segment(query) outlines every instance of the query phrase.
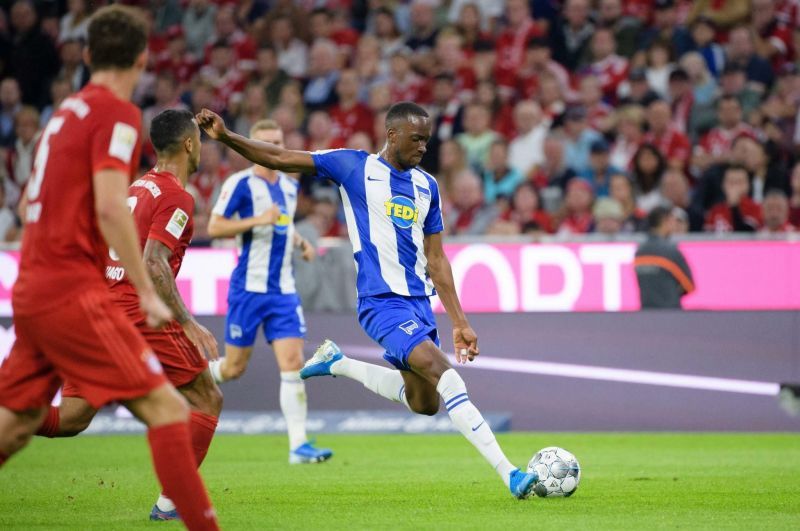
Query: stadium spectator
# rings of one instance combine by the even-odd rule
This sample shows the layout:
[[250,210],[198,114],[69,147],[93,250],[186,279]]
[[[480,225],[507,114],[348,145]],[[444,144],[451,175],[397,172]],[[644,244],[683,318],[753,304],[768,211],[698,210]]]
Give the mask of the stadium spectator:
[[359,96],[359,100],[366,101],[369,93],[372,88],[379,85],[385,85],[388,81],[388,68],[381,59],[377,38],[367,34],[360,38],[356,47],[356,53],[353,66],[359,75],[361,90]]
[[422,55],[426,54],[434,48],[438,31],[436,20],[436,14],[434,8],[435,2],[431,0],[412,0],[410,7],[410,22],[409,35],[404,44],[412,49],[416,53]]
[[62,43],[69,40],[79,40],[85,42],[88,37],[88,29],[89,17],[91,14],[87,0],[67,0],[67,12],[61,17],[59,25],[59,42]]
[[790,221],[794,227],[800,227],[800,162],[797,162],[793,168],[791,173],[790,180],[791,193],[789,201],[790,201]]
[[233,125],[233,131],[245,136],[249,135],[250,128],[257,122],[265,118],[268,111],[268,106],[265,93],[263,89],[259,84],[251,83],[245,87],[241,104],[238,110],[237,117]]
[[557,234],[564,236],[572,234],[585,234],[591,232],[594,227],[594,220],[592,216],[592,210],[594,199],[592,184],[581,178],[572,178],[567,185],[563,204],[557,216],[558,224]]
[[52,40],[40,30],[34,5],[30,0],[18,0],[12,4],[10,20],[13,29],[12,38],[12,46],[7,66],[8,70],[18,81],[22,96],[22,102],[41,107],[47,102],[50,82],[58,70],[58,56]]
[[390,66],[390,75],[389,84],[391,101],[406,101],[427,102],[430,98],[428,93],[430,89],[426,80],[413,70],[411,62],[412,51],[405,46],[396,50],[391,56],[389,60]]
[[542,75],[539,79],[539,90],[536,98],[541,106],[545,115],[548,120],[554,120],[563,113],[566,109],[567,94],[563,91],[558,79],[554,76],[548,73]]
[[751,112],[759,107],[763,94],[748,83],[745,69],[740,65],[734,63],[726,65],[720,78],[720,96],[727,96],[731,95],[738,98],[742,108],[742,112],[744,116],[748,116]]
[[152,31],[159,34],[163,33],[169,28],[180,24],[182,17],[182,4],[181,0],[156,0],[151,3],[151,10],[153,10],[153,26]]
[[472,1],[468,3],[454,2],[461,4],[456,20],[453,21],[457,30],[463,39],[463,45],[468,54],[474,53],[476,47],[484,43],[491,44],[491,35],[487,32],[488,26],[484,21],[484,17],[482,17],[482,11],[489,7],[485,4],[493,3],[499,6],[500,2],[483,2],[485,7],[481,7]]
[[513,72],[519,68],[523,62],[527,43],[530,39],[543,36],[544,32],[536,23],[531,15],[529,2],[525,0],[505,0],[505,10],[506,26],[496,39],[495,44],[497,59],[496,65],[500,72]]
[[397,25],[393,11],[387,7],[379,7],[373,12],[374,28],[373,32],[378,41],[381,52],[382,59],[389,59],[398,51],[405,47],[404,38]]
[[737,26],[730,31],[726,54],[726,62],[744,68],[748,83],[753,89],[762,94],[771,88],[774,78],[772,69],[768,61],[756,54],[753,32],[748,26]]
[[641,309],[681,309],[681,297],[694,291],[694,283],[691,270],[685,258],[675,243],[669,240],[675,230],[675,221],[671,207],[658,206],[648,216],[649,236],[646,242],[642,243],[637,250],[634,263],[640,294]]
[[766,234],[783,234],[795,232],[796,228],[789,222],[789,202],[785,192],[778,190],[771,190],[765,196],[762,204],[763,220],[764,224],[759,232]]
[[644,122],[644,111],[640,106],[632,105],[627,105],[617,110],[614,115],[616,136],[610,151],[610,164],[623,170],[629,170],[633,159],[643,140],[644,134],[643,126]]
[[223,109],[237,105],[241,100],[242,94],[246,81],[246,73],[238,68],[235,53],[232,47],[224,41],[218,41],[209,48],[209,62],[198,71],[198,78],[213,86],[215,99],[214,108]]
[[198,172],[191,176],[185,189],[194,197],[195,207],[195,239],[206,243],[209,239],[206,230],[208,218],[214,203],[215,197],[222,183],[230,172],[228,167],[222,156],[222,150],[217,142],[204,142],[201,147],[200,156],[200,163]]
[[762,215],[760,206],[748,197],[750,187],[747,169],[740,165],[729,165],[724,173],[722,184],[725,200],[714,206],[706,216],[705,231],[718,233],[733,232],[755,232],[762,226]]
[[303,93],[303,100],[308,110],[314,110],[326,108],[335,102],[336,96],[335,89],[339,76],[337,61],[337,47],[331,40],[316,40],[309,51],[308,78]]
[[640,232],[644,227],[644,221],[646,214],[636,206],[636,200],[632,180],[624,173],[614,173],[609,180],[609,196],[618,202],[622,210],[622,220],[619,232],[628,233]]
[[155,69],[156,73],[168,72],[176,78],[181,87],[185,87],[190,81],[200,67],[200,63],[197,57],[187,49],[187,41],[181,25],[173,25],[167,29],[166,34],[168,41],[165,49],[157,55]]
[[374,120],[374,114],[369,107],[358,100],[359,81],[357,72],[351,69],[341,71],[336,87],[338,103],[331,108],[329,112],[338,138],[344,143],[352,136],[358,132],[367,134],[371,140]]
[[474,97],[472,98],[473,102],[484,106],[489,109],[491,116],[491,128],[502,137],[506,139],[514,138],[517,134],[517,130],[514,121],[514,107],[512,103],[503,99],[500,95],[495,83],[487,80],[479,83],[476,88]]
[[667,164],[665,158],[657,148],[652,143],[644,143],[635,154],[632,165],[632,174],[637,192],[637,207],[646,212],[651,211],[660,201],[658,189],[662,177],[667,168]]
[[694,137],[694,133],[698,122],[696,118],[696,113],[704,109],[700,106],[695,104],[695,98],[693,92],[693,88],[689,76],[685,70],[681,68],[677,68],[670,73],[668,89],[668,98],[670,102],[673,116],[672,119],[672,124],[678,131],[690,137]]
[[557,187],[563,191],[566,187],[567,183],[576,175],[575,171],[569,167],[565,154],[565,144],[562,136],[555,134],[550,134],[544,139],[543,150],[544,160],[542,164],[536,167],[534,173],[529,176],[529,180],[539,189],[551,186]]
[[504,3],[496,0],[451,0],[447,15],[447,20],[452,24],[459,23],[464,15],[464,11],[471,7],[475,9],[479,18],[480,27],[482,31],[488,31],[494,28],[495,24],[504,14]]
[[36,108],[31,106],[23,106],[15,116],[15,142],[7,157],[9,172],[14,182],[20,189],[24,188],[32,169],[36,144],[39,138],[39,127],[40,115]]
[[438,153],[438,168],[437,179],[440,185],[440,189],[445,197],[449,196],[452,189],[452,185],[455,180],[456,176],[464,172],[468,166],[465,151],[457,141],[450,139],[442,143]]
[[308,60],[308,49],[306,44],[296,36],[293,24],[291,18],[287,16],[281,15],[272,19],[270,29],[268,34],[270,38],[270,43],[277,53],[279,67],[293,78],[300,78],[305,76],[307,70]]
[[792,31],[789,25],[779,19],[776,10],[776,0],[751,0],[752,6],[750,25],[754,39],[755,52],[761,57],[770,61],[772,68],[777,71],[792,56]]
[[490,129],[490,124],[491,116],[488,108],[482,105],[476,104],[471,104],[466,108],[464,116],[464,132],[458,135],[456,139],[465,151],[467,159],[469,165],[481,171],[486,161],[491,144],[498,138],[498,134]]
[[[218,9],[214,19],[214,31],[209,38],[212,43],[223,42],[233,50],[235,58],[235,64],[236,68],[242,71],[249,72],[253,70],[255,66],[255,59],[257,46],[254,40],[237,26],[236,15],[234,7],[226,4]],[[210,46],[206,48],[209,50]]]
[[452,74],[456,81],[457,91],[460,98],[465,101],[471,100],[476,86],[476,79],[475,72],[462,49],[463,41],[459,34],[453,29],[446,28],[438,33],[432,58],[434,62],[428,66],[427,71],[428,75],[434,75],[444,73]]
[[657,41],[669,43],[671,50],[676,57],[680,57],[692,48],[693,44],[691,36],[686,28],[680,25],[674,0],[655,0],[651,25],[640,34],[640,50],[649,49],[652,44]]
[[609,194],[609,186],[611,176],[623,170],[610,165],[610,147],[608,143],[605,139],[601,138],[592,142],[590,148],[589,167],[581,172],[578,172],[578,176],[583,178],[592,184],[595,197],[607,197]]
[[198,57],[202,56],[214,30],[214,22],[216,17],[217,7],[209,0],[190,0],[187,8],[185,8],[182,20],[182,27],[186,40],[188,51]]
[[597,199],[592,210],[592,215],[594,219],[594,224],[593,231],[606,237],[612,239],[622,231],[623,226],[625,219],[625,215],[622,206],[616,199],[609,197],[604,197]]
[[22,107],[21,94],[19,84],[15,78],[4,78],[0,84],[0,146],[9,147],[15,142],[15,117]]
[[637,38],[641,29],[641,21],[635,17],[627,15],[623,12],[622,0],[600,0],[598,4],[597,15],[598,25],[609,28],[613,31],[614,39],[617,45],[617,52],[622,56],[629,59],[632,57],[637,48]]
[[646,59],[647,65],[645,69],[645,74],[649,88],[653,90],[658,97],[666,99],[668,95],[668,83],[670,73],[674,70],[675,66],[672,60],[672,53],[669,44],[663,41],[654,41],[646,51]]
[[704,107],[712,104],[717,94],[718,87],[715,79],[709,70],[705,61],[700,53],[696,52],[687,52],[680,60],[680,66],[685,72],[692,87],[693,102],[697,105]]
[[505,139],[497,139],[491,144],[483,176],[483,188],[484,200],[489,204],[495,203],[501,198],[510,198],[516,188],[525,178],[519,170],[509,165],[509,145]]
[[590,128],[587,122],[587,113],[585,108],[581,106],[571,106],[565,112],[563,118],[564,145],[565,158],[569,167],[578,173],[588,170],[590,167],[590,149],[592,144],[596,141],[602,139],[601,134]]
[[619,89],[619,96],[618,103],[620,106],[635,105],[646,107],[659,98],[650,86],[647,77],[646,69],[641,67],[631,68],[628,74],[627,81],[620,84]]
[[611,118],[613,111],[612,107],[603,101],[604,96],[600,78],[593,74],[589,74],[581,78],[579,84],[579,102],[587,110],[587,120],[589,127],[604,134],[608,133],[613,126],[613,122]]
[[691,24],[695,19],[701,15],[707,17],[713,21],[715,25],[723,30],[731,28],[746,21],[749,15],[750,2],[735,0],[696,0],[692,2],[692,6],[687,18],[688,23]]
[[522,65],[513,73],[513,81],[509,81],[510,76],[499,73],[498,84],[512,86],[516,95],[522,99],[531,99],[536,97],[540,87],[540,82],[543,76],[550,76],[555,78],[564,97],[569,100],[574,99],[574,95],[570,83],[570,75],[564,66],[552,59],[550,46],[547,38],[539,37],[528,41]]
[[508,207],[491,226],[487,233],[497,235],[512,235],[532,232],[535,228],[538,233],[553,233],[553,221],[551,215],[544,210],[539,192],[531,182],[522,182],[513,192]]
[[564,4],[563,13],[556,22],[551,35],[551,44],[554,59],[570,71],[575,71],[589,62],[588,53],[589,43],[595,29],[590,19],[590,8],[588,0],[566,0]]
[[648,105],[646,116],[649,128],[648,132],[644,138],[644,142],[654,145],[665,159],[670,167],[683,169],[688,162],[690,151],[690,144],[688,138],[671,123],[671,108],[665,100],[656,100]]
[[83,43],[75,38],[61,42],[59,53],[61,64],[61,68],[57,75],[70,80],[72,91],[76,92],[82,88],[89,80],[90,74],[88,67],[83,62]]
[[279,66],[277,54],[274,47],[270,45],[263,45],[258,49],[256,57],[256,68],[250,80],[262,86],[266,94],[268,104],[271,109],[277,105],[281,90],[290,80],[288,74]]
[[757,134],[752,127],[743,121],[741,105],[735,96],[724,96],[717,101],[717,121],[719,125],[711,129],[700,141],[695,147],[692,159],[693,166],[703,171],[713,164],[730,161],[732,142],[740,136],[749,136],[756,138]]
[[714,77],[718,77],[722,72],[725,62],[725,53],[724,49],[717,41],[716,27],[713,21],[709,17],[700,15],[691,25],[691,35],[695,45],[695,50],[700,53],[706,63],[707,67]]
[[515,106],[513,116],[517,136],[512,140],[509,146],[509,165],[525,177],[530,176],[534,170],[544,162],[544,156],[543,147],[549,124],[543,118],[541,108],[534,100],[522,100]]
[[736,138],[731,148],[737,161],[744,165],[750,175],[750,197],[757,203],[761,203],[769,190],[779,190],[786,194],[790,191],[789,179],[786,171],[781,162],[769,156],[768,146],[747,135],[743,135]]
[[452,185],[452,193],[449,207],[445,212],[445,227],[454,235],[480,235],[485,233],[498,214],[493,206],[487,205],[484,201],[480,178],[471,170],[465,170],[456,175]]
[[21,235],[21,231],[15,215],[12,209],[8,205],[6,200],[5,185],[5,178],[0,184],[0,242],[8,242],[18,240]]
[[50,93],[51,103],[42,109],[40,120],[40,127],[44,127],[54,112],[60,105],[72,92],[72,88],[70,82],[66,78],[56,77],[51,84]]

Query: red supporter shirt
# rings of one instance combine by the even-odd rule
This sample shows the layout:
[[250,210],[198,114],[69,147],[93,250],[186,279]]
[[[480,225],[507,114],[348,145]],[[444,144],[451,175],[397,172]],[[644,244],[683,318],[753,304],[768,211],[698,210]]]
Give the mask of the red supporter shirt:
[[41,135],[32,175],[26,192],[28,202],[18,278],[13,290],[14,313],[29,314],[43,312],[57,306],[67,304],[78,294],[94,289],[107,289],[103,275],[108,249],[98,227],[95,211],[93,175],[102,170],[119,170],[132,177],[139,166],[141,115],[136,105],[118,98],[106,87],[89,83],[82,90],[66,99],[50,120]]
[[351,136],[357,132],[361,132],[366,133],[371,139],[373,135],[374,116],[370,108],[362,103],[357,103],[353,108],[346,110],[339,105],[334,106],[329,112],[331,118],[333,122],[337,138],[346,142]]
[[[705,223],[705,230],[720,233],[733,231],[733,215],[730,207],[727,203],[723,202],[716,205],[708,212]],[[739,208],[743,221],[755,229],[760,228],[763,222],[761,207],[748,197],[743,197],[739,204]]]
[[[152,170],[130,185],[128,203],[131,209],[137,229],[142,250],[148,239],[161,242],[172,251],[170,266],[175,277],[177,277],[184,255],[193,235],[193,220],[194,200],[173,174],[166,172],[156,172]],[[129,280],[119,262],[110,255],[107,261],[106,276],[117,303],[132,317],[141,317],[137,292]]]
[[680,160],[685,162],[688,160],[690,152],[690,144],[688,138],[673,127],[670,126],[663,134],[657,137],[653,132],[648,132],[644,138],[644,142],[654,144],[659,151],[669,160]]
[[600,83],[605,98],[612,102],[616,100],[617,89],[622,82],[627,78],[629,69],[629,63],[627,59],[619,55],[613,54],[602,60],[592,63],[589,68],[587,75],[591,75],[597,78]]
[[495,43],[495,47],[497,59],[497,65],[499,69],[507,71],[513,71],[520,67],[523,61],[527,44],[531,39],[544,36],[544,32],[530,17],[526,22],[521,25],[517,30],[507,29],[502,32]]
[[712,128],[700,141],[696,149],[704,153],[714,157],[718,157],[730,151],[734,140],[743,134],[757,141],[757,135],[754,129],[746,123],[740,123],[732,129],[726,129],[719,127]]

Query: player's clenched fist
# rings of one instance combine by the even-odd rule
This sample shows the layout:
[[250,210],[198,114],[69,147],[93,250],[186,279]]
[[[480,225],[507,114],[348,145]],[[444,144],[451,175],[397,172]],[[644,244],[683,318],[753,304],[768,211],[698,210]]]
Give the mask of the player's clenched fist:
[[202,109],[195,117],[199,126],[202,128],[205,133],[209,135],[212,139],[217,140],[224,136],[226,129],[224,122],[220,116],[208,109]]

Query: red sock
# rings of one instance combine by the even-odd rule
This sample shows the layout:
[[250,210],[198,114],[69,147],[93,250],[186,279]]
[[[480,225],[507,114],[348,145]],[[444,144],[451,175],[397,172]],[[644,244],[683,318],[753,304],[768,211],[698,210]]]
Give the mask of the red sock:
[[203,461],[207,453],[216,429],[218,422],[218,417],[213,416],[197,411],[192,411],[189,426],[192,445],[198,469]]
[[178,512],[189,530],[219,530],[215,513],[196,467],[196,463],[191,450],[191,442],[188,424],[183,422],[155,427],[148,429],[148,439],[156,472],[165,493],[174,503]]
[[52,438],[56,437],[59,431],[60,413],[58,407],[51,406],[43,423],[35,434],[38,435]]

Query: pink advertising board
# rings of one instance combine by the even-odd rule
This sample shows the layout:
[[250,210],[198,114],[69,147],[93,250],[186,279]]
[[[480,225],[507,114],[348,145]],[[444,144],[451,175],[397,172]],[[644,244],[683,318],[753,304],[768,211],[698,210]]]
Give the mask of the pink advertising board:
[[[586,311],[633,311],[639,308],[638,289],[633,268],[635,244],[627,243],[537,244],[487,244],[447,244],[446,251],[451,260],[457,288],[466,312]],[[684,298],[684,308],[710,310],[777,310],[800,309],[800,243],[786,242],[685,242],[680,245],[694,274],[696,292]],[[236,261],[235,251],[226,249],[189,249],[177,283],[192,312],[198,315],[221,315],[225,313],[228,279]],[[11,316],[10,292],[18,273],[18,252],[0,252],[0,316]],[[434,300],[435,309],[441,310],[439,302]]]

